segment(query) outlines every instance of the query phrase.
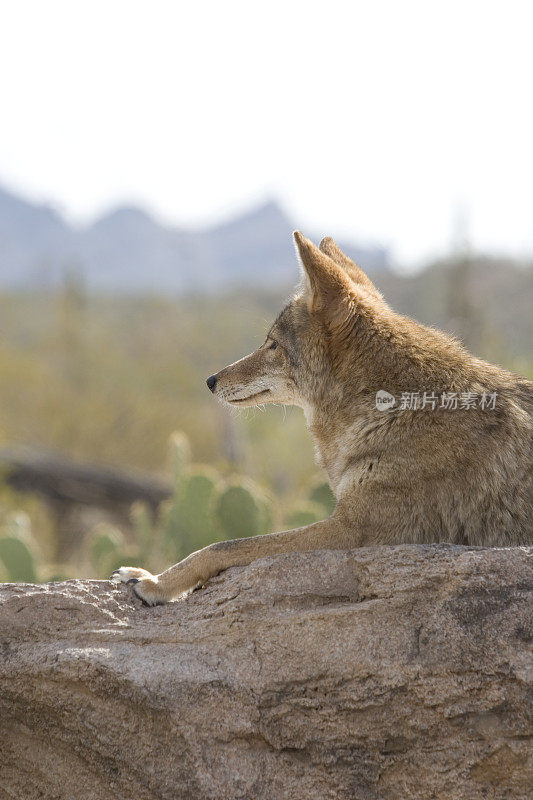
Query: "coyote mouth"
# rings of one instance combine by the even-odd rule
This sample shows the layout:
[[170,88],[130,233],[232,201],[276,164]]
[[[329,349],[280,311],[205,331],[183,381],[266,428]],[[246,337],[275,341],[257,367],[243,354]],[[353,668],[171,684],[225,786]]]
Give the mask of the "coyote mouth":
[[237,404],[249,401],[270,393],[270,389],[267,389],[242,398],[228,398],[227,402],[233,404]]

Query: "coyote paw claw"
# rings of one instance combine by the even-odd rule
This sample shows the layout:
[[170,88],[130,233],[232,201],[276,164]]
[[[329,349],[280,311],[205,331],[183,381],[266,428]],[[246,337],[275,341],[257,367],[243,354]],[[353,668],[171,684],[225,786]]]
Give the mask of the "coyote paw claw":
[[127,585],[132,585],[133,593],[142,601],[144,605],[151,606],[160,605],[165,603],[166,599],[162,594],[160,587],[158,585],[157,576],[153,575],[146,570],[140,568],[130,567],[121,567],[111,573],[110,580],[115,583],[123,583]]

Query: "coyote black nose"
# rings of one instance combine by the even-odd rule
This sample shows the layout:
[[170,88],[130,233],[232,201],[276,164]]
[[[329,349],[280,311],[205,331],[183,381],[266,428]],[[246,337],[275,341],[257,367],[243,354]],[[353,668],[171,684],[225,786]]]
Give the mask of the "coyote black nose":
[[213,392],[214,392],[216,386],[217,380],[216,375],[211,375],[211,376],[207,378],[206,383],[209,389]]

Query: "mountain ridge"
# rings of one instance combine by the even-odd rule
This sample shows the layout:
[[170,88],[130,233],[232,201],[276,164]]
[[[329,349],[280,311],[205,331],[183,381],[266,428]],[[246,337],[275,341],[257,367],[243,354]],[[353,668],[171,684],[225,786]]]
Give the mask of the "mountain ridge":
[[[289,285],[298,274],[291,233],[295,226],[276,200],[269,200],[214,225],[196,229],[165,225],[140,206],[119,206],[102,215],[86,226],[76,227],[68,223],[61,214],[48,205],[32,203],[0,187],[0,288],[54,287],[62,282],[67,272],[77,272],[89,289],[116,292],[168,292],[181,294],[192,291],[211,291],[238,286],[267,287]],[[373,275],[390,271],[391,257],[386,247],[364,246],[345,242],[340,245]]]

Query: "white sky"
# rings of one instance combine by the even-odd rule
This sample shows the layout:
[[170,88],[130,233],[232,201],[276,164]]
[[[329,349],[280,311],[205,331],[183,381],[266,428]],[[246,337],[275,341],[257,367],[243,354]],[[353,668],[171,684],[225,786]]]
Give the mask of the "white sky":
[[2,5],[0,36],[0,183],[37,200],[52,201],[73,219],[87,220],[120,202],[140,203],[172,223],[202,225],[227,216],[265,197],[278,196],[298,227],[317,233],[379,241],[391,245],[401,263],[413,263],[448,247],[457,207],[467,209],[472,243],[478,248],[533,254],[533,4],[529,2],[481,0],[406,0],[243,2],[80,0],[18,0]]

